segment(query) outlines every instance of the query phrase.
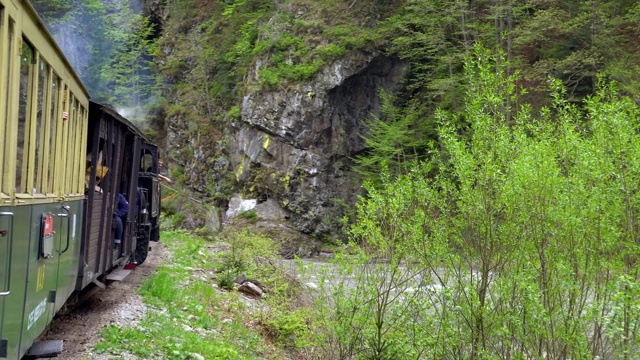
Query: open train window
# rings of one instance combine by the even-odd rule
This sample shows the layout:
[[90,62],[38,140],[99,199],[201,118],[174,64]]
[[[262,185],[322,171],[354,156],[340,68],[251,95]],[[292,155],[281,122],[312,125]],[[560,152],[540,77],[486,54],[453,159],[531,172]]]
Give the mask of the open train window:
[[1,85],[5,90],[5,95],[3,99],[0,99],[0,112],[0,125],[2,129],[5,129],[4,134],[0,136],[0,192],[9,193],[4,187],[5,167],[9,167],[5,155],[5,147],[8,142],[4,137],[9,133],[6,130],[8,126],[7,122],[9,118],[9,91],[11,83],[9,74],[12,63],[12,56],[8,55],[13,53],[13,22],[5,23],[5,15],[4,8],[0,5],[0,49],[5,49],[4,44],[8,44],[6,48],[7,52],[0,53],[0,79],[4,79]]
[[74,98],[74,110],[72,131],[74,135],[73,140],[73,150],[71,158],[73,162],[72,165],[73,172],[72,175],[72,193],[80,193],[79,189],[80,181],[80,156],[81,152],[80,145],[80,141],[82,137],[81,128],[81,112],[80,103],[77,98]]
[[75,160],[75,138],[77,134],[75,127],[77,122],[76,115],[76,111],[77,101],[73,95],[71,94],[69,106],[69,114],[67,130],[68,137],[67,138],[67,150],[66,163],[65,167],[67,171],[65,178],[65,186],[64,190],[65,194],[73,193],[74,188],[75,166],[74,168]]
[[70,124],[68,129],[69,133],[68,144],[67,165],[68,172],[67,177],[67,186],[65,190],[65,193],[69,194],[74,192],[75,166],[74,168],[75,160],[75,140],[77,133],[75,130],[76,122],[77,122],[76,115],[76,111],[77,101],[73,95],[71,96],[69,120],[66,121]]
[[[4,18],[4,8],[0,3],[0,77],[5,79],[6,83],[0,84],[1,88],[4,88],[8,93],[9,78],[6,70],[7,66],[6,62],[8,58],[7,54],[2,51],[4,48],[6,33],[6,28]],[[5,160],[4,153],[4,137],[0,135],[0,193],[3,193],[3,185],[4,164]],[[5,129],[5,134],[7,129],[6,120],[6,110],[0,113],[0,128]],[[0,109],[7,108],[6,103],[0,97]],[[0,95],[2,92],[0,89]]]
[[54,73],[53,75],[50,92],[50,99],[51,103],[50,108],[49,153],[48,176],[49,181],[48,186],[48,192],[52,194],[55,193],[55,189],[54,185],[55,175],[57,150],[56,141],[58,134],[58,130],[60,127],[58,123],[58,110],[60,95],[59,97],[60,87],[60,80]]
[[38,76],[37,99],[37,108],[35,124],[35,140],[34,145],[35,149],[35,160],[34,165],[35,175],[33,187],[33,193],[45,193],[46,175],[43,167],[45,151],[45,136],[48,130],[47,122],[47,113],[45,106],[47,100],[49,76],[49,65],[40,57],[38,64]]
[[76,185],[75,192],[80,194],[83,190],[83,181],[84,176],[83,171],[83,157],[84,153],[82,144],[86,141],[85,133],[86,135],[86,130],[85,126],[86,122],[86,111],[84,107],[78,102],[77,116],[78,122],[76,128],[78,135],[76,139],[76,179]]
[[152,153],[148,150],[146,149],[142,149],[141,152],[140,164],[140,168],[139,171],[142,172],[155,172],[154,166],[153,157]]
[[95,175],[95,186],[94,191],[101,193],[103,192],[103,187],[106,182],[104,180],[109,174],[109,167],[107,167],[106,154],[106,139],[100,138],[98,146],[98,153],[94,154],[91,152],[93,148],[92,139],[88,148],[89,151],[86,155],[86,183],[88,187],[91,183],[91,182],[89,177],[92,171],[92,167],[96,166]]
[[19,95],[17,144],[16,163],[16,180],[15,185],[16,193],[23,193],[30,190],[24,187],[28,186],[27,179],[29,173],[28,126],[31,119],[31,106],[32,96],[31,92],[33,79],[34,67],[34,51],[30,44],[23,40],[23,43],[20,60],[20,80]]
[[68,184],[67,180],[68,174],[68,170],[66,164],[67,159],[69,155],[68,151],[69,131],[69,111],[70,105],[69,98],[70,94],[67,85],[64,84],[62,94],[62,119],[60,123],[60,130],[59,128],[60,135],[58,144],[59,150],[57,158],[58,162],[57,166],[58,170],[56,177],[58,191],[67,194],[67,188]]

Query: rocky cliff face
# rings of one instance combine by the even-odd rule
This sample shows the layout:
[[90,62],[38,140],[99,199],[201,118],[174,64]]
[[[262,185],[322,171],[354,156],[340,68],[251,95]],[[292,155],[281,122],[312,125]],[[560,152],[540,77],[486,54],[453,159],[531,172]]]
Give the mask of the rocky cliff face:
[[362,121],[373,115],[379,115],[380,104],[378,90],[392,90],[400,83],[405,71],[405,64],[395,59],[368,53],[359,53],[350,55],[326,68],[312,81],[283,90],[250,92],[244,96],[240,121],[234,124],[230,130],[232,140],[227,145],[231,163],[239,185],[251,191],[258,199],[275,198],[281,206],[288,220],[294,228],[306,234],[312,234],[322,238],[331,235],[340,229],[340,221],[344,214],[343,203],[353,203],[360,192],[357,178],[351,169],[352,158],[366,148],[361,137],[367,133]]
[[[362,136],[367,133],[363,122],[372,115],[379,115],[380,105],[379,90],[393,90],[402,81],[407,65],[399,60],[371,52],[353,52],[331,63],[311,80],[270,90],[258,90],[258,72],[267,59],[257,60],[245,77],[245,93],[242,99],[239,118],[214,125],[212,119],[202,119],[198,124],[180,112],[175,112],[166,117],[166,152],[184,168],[184,182],[193,190],[218,201],[223,208],[222,222],[230,223],[242,211],[252,210],[256,212],[261,227],[304,240],[334,238],[343,234],[341,222],[347,207],[354,203],[360,192],[360,185],[356,175],[352,170],[352,157],[365,150]],[[171,15],[163,12],[160,1],[148,0],[149,8],[159,22]],[[171,103],[192,103],[177,91],[169,89],[167,97]],[[161,50],[168,54],[172,52],[170,48]],[[192,226],[201,226],[205,224],[194,222]],[[172,79],[176,83],[185,79]],[[220,109],[221,114],[230,109]],[[204,131],[203,126],[213,127]]]

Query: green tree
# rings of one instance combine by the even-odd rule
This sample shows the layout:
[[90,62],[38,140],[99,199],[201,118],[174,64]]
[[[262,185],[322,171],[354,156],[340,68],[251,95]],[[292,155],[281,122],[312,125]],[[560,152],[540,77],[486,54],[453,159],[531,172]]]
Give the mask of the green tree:
[[156,45],[153,38],[154,27],[149,18],[139,14],[134,14],[128,3],[124,2],[119,5],[115,12],[109,15],[108,22],[112,24],[105,35],[114,46],[114,54],[108,66],[103,67],[101,74],[111,85],[113,92],[111,101],[119,107],[141,108],[148,104],[151,99],[157,95],[157,78],[154,73],[153,62],[153,57],[156,53]]
[[623,0],[607,1],[554,1],[533,3],[519,27],[515,30],[514,47],[522,60],[521,67],[524,77],[534,90],[544,91],[547,77],[551,75],[562,80],[572,100],[578,102],[585,96],[594,92],[598,76],[602,76],[619,81],[622,90],[637,98],[637,81],[628,76],[637,62],[637,55],[631,49],[636,46],[638,11],[638,2]]
[[363,136],[367,149],[367,153],[356,158],[357,171],[364,175],[367,180],[375,182],[379,179],[381,165],[386,167],[386,170],[395,175],[403,174],[417,161],[428,155],[429,142],[433,134],[428,132],[429,127],[421,125],[416,119],[417,115],[409,109],[403,109],[395,105],[398,99],[383,91],[379,92],[381,99],[381,109],[382,117],[373,117],[364,123],[368,132]]
[[105,89],[101,73],[103,67],[107,65],[112,53],[108,42],[103,39],[106,27],[105,20],[106,16],[110,9],[109,3],[105,4],[100,0],[91,0],[85,1],[71,0],[49,1],[34,0],[32,3],[42,18],[76,71],[87,87],[94,100],[100,101],[104,100]]
[[70,0],[56,0],[52,1],[44,0],[30,0],[31,3],[38,12],[41,17],[48,20],[53,21],[58,20],[65,16],[74,6],[79,5],[78,1]]

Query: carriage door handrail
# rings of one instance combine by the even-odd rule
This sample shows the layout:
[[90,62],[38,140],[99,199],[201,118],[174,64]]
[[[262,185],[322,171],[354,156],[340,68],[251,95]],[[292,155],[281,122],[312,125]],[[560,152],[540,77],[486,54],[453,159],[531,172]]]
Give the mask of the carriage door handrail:
[[8,216],[11,218],[10,223],[10,230],[0,233],[0,237],[5,237],[8,235],[9,237],[7,241],[6,250],[5,254],[8,254],[8,260],[6,264],[5,280],[5,289],[0,290],[0,296],[8,296],[10,293],[10,289],[12,257],[12,242],[13,238],[12,236],[13,232],[14,220],[14,214],[11,212],[0,212],[0,217]]
[[57,251],[58,254],[61,255],[68,251],[70,245],[71,229],[70,208],[70,206],[66,205],[62,205],[62,209],[66,211],[68,213],[61,213],[57,214],[57,216],[63,218],[67,218],[67,230],[66,247],[61,251]]

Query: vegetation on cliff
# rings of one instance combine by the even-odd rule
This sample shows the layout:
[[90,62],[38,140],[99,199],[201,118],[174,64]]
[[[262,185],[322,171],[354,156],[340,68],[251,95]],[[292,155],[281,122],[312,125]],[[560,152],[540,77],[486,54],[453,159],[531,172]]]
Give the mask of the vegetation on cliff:
[[[598,79],[617,80],[620,91],[638,101],[640,97],[638,82],[633,75],[638,69],[637,39],[640,8],[636,1],[618,0],[612,2],[495,0],[470,2],[454,0],[442,1],[428,0],[386,1],[364,0],[314,1],[291,0],[278,2],[256,0],[222,1],[181,0],[166,3],[164,33],[158,43],[162,54],[158,59],[161,71],[171,84],[165,91],[166,103],[164,111],[170,122],[192,142],[193,147],[211,149],[207,156],[213,162],[207,164],[207,177],[194,177],[194,171],[187,172],[184,180],[215,199],[228,198],[228,193],[239,188],[230,174],[234,168],[212,173],[210,165],[225,167],[225,129],[241,116],[242,97],[252,91],[277,91],[292,85],[312,81],[319,71],[335,62],[360,52],[383,54],[405,60],[410,66],[403,88],[387,97],[387,112],[380,114],[381,123],[369,123],[373,135],[362,170],[375,175],[379,170],[365,165],[397,161],[395,150],[378,152],[375,143],[386,144],[385,136],[396,138],[387,144],[411,144],[411,159],[428,157],[428,140],[435,140],[436,108],[460,111],[467,83],[463,69],[475,43],[480,43],[495,53],[504,51],[508,75],[518,74],[515,80],[517,98],[532,105],[534,112],[549,103],[547,80],[549,76],[562,80],[570,101],[578,103],[586,96],[594,93]],[[178,162],[194,168],[200,165],[189,163],[192,147],[175,147],[173,155]],[[467,125],[462,118],[459,127],[463,130]]]
[[[470,2],[457,0],[348,0],[326,1],[288,0],[284,1],[250,0],[180,0],[158,3],[154,20],[163,26],[159,29],[142,15],[142,3],[111,0],[77,1],[73,0],[33,1],[52,29],[60,29],[63,44],[73,33],[74,50],[68,53],[78,59],[77,69],[85,80],[95,100],[110,103],[121,109],[139,104],[141,99],[160,105],[155,110],[159,140],[169,141],[168,154],[181,168],[173,174],[182,182],[219,205],[224,204],[233,192],[260,188],[259,184],[239,184],[234,173],[239,165],[229,161],[229,137],[235,122],[241,119],[242,98],[249,93],[277,91],[302,83],[313,82],[321,70],[359,53],[382,54],[407,61],[408,69],[404,84],[395,93],[381,95],[385,104],[377,118],[369,121],[368,148],[360,157],[360,171],[372,181],[379,172],[379,164],[386,162],[394,174],[404,173],[411,161],[430,157],[430,140],[437,140],[435,109],[460,110],[468,83],[463,70],[475,44],[480,43],[495,54],[503,51],[508,75],[515,75],[517,101],[530,103],[534,112],[549,104],[547,77],[559,78],[566,88],[568,100],[577,103],[594,92],[598,79],[617,81],[620,93],[640,101],[640,86],[637,79],[640,6],[636,1],[558,1],[491,0]],[[163,77],[163,85],[158,89],[156,71]],[[463,131],[468,125],[462,117],[458,126]]]

